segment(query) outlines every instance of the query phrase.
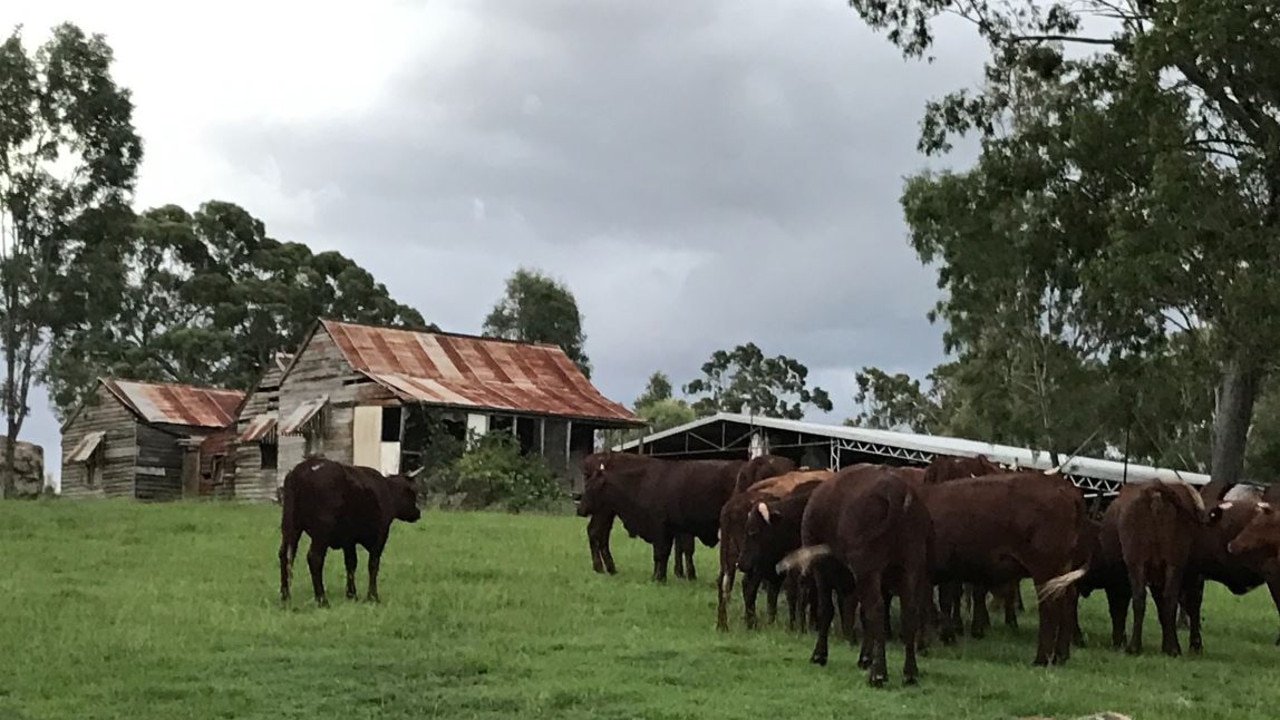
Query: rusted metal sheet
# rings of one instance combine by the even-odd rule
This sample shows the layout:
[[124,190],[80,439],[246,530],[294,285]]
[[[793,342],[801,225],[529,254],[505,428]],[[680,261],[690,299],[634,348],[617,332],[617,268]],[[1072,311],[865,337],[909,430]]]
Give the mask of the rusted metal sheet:
[[296,434],[324,408],[328,401],[327,396],[303,402],[278,425],[278,432],[283,435],[289,435]]
[[255,442],[265,439],[270,440],[277,425],[277,413],[265,413],[255,416],[249,423],[245,430],[238,437],[238,442]]
[[365,326],[326,320],[323,325],[352,367],[407,401],[471,408],[585,418],[639,425],[644,423],[622,405],[603,396],[558,346],[520,343],[491,338]]
[[241,391],[172,384],[149,383],[112,379],[102,379],[103,384],[124,404],[148,423],[163,423],[203,428],[225,428],[233,422],[237,408],[245,396]]
[[105,431],[94,431],[86,434],[73,450],[68,458],[68,462],[73,463],[82,463],[88,461],[101,443],[105,435]]

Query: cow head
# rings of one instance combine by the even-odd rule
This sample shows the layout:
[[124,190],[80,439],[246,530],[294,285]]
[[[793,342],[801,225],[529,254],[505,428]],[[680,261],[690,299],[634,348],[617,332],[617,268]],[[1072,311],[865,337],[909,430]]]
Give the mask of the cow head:
[[[1257,502],[1254,515],[1245,526],[1227,546],[1229,554],[1237,555],[1265,548],[1280,555],[1280,517],[1269,502]],[[1223,503],[1214,509],[1229,508],[1232,503]]]
[[776,508],[771,508],[765,501],[755,503],[748,512],[744,530],[743,540],[738,563],[739,569],[743,572],[751,572],[756,569],[759,564],[773,526],[778,518],[778,512]]
[[604,492],[608,465],[610,460],[609,453],[594,453],[584,457],[582,465],[583,477],[583,491],[575,497],[577,516],[584,517],[594,514],[600,506]]
[[406,522],[413,523],[420,519],[421,513],[418,503],[419,496],[417,483],[409,477],[397,474],[387,478],[387,482],[390,492],[392,503],[392,510],[396,519]]

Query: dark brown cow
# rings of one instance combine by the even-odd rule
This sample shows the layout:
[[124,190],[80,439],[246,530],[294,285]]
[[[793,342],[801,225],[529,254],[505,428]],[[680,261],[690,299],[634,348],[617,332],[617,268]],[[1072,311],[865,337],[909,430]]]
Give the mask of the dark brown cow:
[[764,454],[751,459],[740,469],[735,486],[735,493],[742,492],[752,485],[761,480],[786,474],[797,470],[796,463],[787,458],[769,454]]
[[[718,595],[716,628],[720,630],[728,630],[727,609],[743,544],[748,514],[757,502],[785,496],[801,483],[829,479],[833,473],[827,469],[792,472],[758,481],[742,492],[736,493],[722,506],[720,517],[720,544],[719,548],[720,570],[717,581]],[[743,573],[744,624],[752,630],[756,625],[755,608],[756,595],[762,582],[767,584],[770,622],[776,619],[777,601],[782,579],[771,569],[762,573]]]
[[[1205,579],[1213,580],[1223,585],[1235,595],[1242,595],[1263,584],[1267,585],[1278,614],[1280,614],[1280,536],[1275,536],[1277,543],[1269,546],[1265,539],[1265,529],[1273,504],[1255,497],[1231,500],[1218,505],[1210,511],[1208,524],[1198,536],[1194,556],[1195,577],[1189,582],[1184,598],[1190,625],[1190,645],[1193,651],[1199,651],[1202,647],[1200,610]],[[1280,646],[1280,635],[1275,643]]]
[[872,466],[846,469],[814,490],[804,512],[801,531],[802,547],[782,564],[810,564],[817,589],[818,605],[818,635],[810,661],[820,665],[827,664],[830,626],[836,612],[829,589],[838,588],[841,594],[856,593],[864,628],[859,667],[868,668],[868,683],[878,687],[888,679],[885,656],[886,628],[883,622],[886,593],[899,596],[905,645],[904,682],[913,685],[918,679],[916,648],[929,587],[930,547],[933,534],[928,513],[913,484],[894,474],[890,468]]
[[[939,595],[957,598],[954,603],[940,602],[940,611],[949,614],[952,624],[958,628],[963,627],[961,601],[962,593],[970,598],[971,610],[970,635],[975,638],[982,638],[991,625],[990,614],[987,605],[988,592],[993,595],[1003,604],[1005,623],[1010,628],[1017,628],[1017,615],[1023,609],[1020,590],[1020,581],[1014,580],[997,587],[989,587],[979,584],[968,584],[958,588],[939,588]],[[929,485],[965,478],[1005,473],[1009,470],[981,455],[975,457],[936,455],[923,472],[922,482]]]
[[362,545],[368,552],[368,600],[378,602],[377,578],[381,559],[393,520],[415,523],[421,516],[417,503],[417,489],[413,480],[401,475],[386,477],[372,468],[342,464],[330,460],[313,458],[302,461],[286,475],[282,489],[281,543],[279,551],[281,600],[288,603],[292,565],[301,536],[304,532],[311,538],[307,558],[316,600],[322,607],[328,604],[323,581],[323,567],[328,549],[343,549],[346,569],[346,597],[354,599],[357,594],[354,577],[357,564],[356,545]]
[[653,580],[665,583],[670,555],[677,536],[688,533],[709,547],[717,546],[720,510],[733,492],[739,470],[745,462],[741,460],[667,460],[639,454],[603,452],[589,455],[583,460],[584,488],[577,510],[580,517],[610,512],[620,518],[627,529],[653,546]]
[[[612,513],[599,513],[590,516],[586,530],[591,554],[593,570],[598,573],[616,574],[616,566],[611,552],[610,539],[615,517]],[[674,575],[679,578],[686,577],[685,565],[688,564],[690,580],[696,579],[696,571],[693,565],[694,539],[691,535],[683,534],[676,537],[674,545],[675,555]],[[629,537],[636,537],[635,532],[629,532]]]
[[1162,632],[1162,652],[1172,656],[1181,655],[1181,648],[1177,637],[1176,614],[1197,539],[1207,519],[1201,495],[1186,483],[1157,480],[1125,485],[1104,515],[1099,532],[1097,551],[1091,565],[1085,568],[1079,579],[1106,590],[1113,623],[1113,646],[1123,641],[1126,601],[1132,600],[1133,626],[1126,647],[1128,654],[1140,654],[1142,649],[1142,636],[1148,588],[1153,592]]
[[[745,574],[758,574],[764,576],[778,573],[777,566],[793,551],[801,547],[801,523],[804,511],[814,490],[822,484],[823,480],[810,480],[801,483],[783,497],[758,500],[747,516],[738,568]],[[789,612],[788,630],[806,632],[809,628],[808,602],[812,599],[802,589],[808,578],[801,578],[798,571],[786,572]],[[852,639],[853,617],[842,613],[847,638]]]
[[[958,600],[958,583],[969,582],[992,586],[1029,576],[1037,586],[1070,571],[1083,533],[1086,516],[1083,494],[1068,479],[1057,474],[1021,472],[960,479],[923,487],[922,494],[934,524],[936,551],[933,579],[942,587],[944,605],[952,607]],[[1063,583],[1063,591],[1039,602],[1039,636],[1034,665],[1060,664],[1068,660],[1072,638],[1070,605],[1075,602],[1075,590],[1070,587],[1084,572]],[[953,642],[956,634],[951,614],[942,612],[942,641]]]

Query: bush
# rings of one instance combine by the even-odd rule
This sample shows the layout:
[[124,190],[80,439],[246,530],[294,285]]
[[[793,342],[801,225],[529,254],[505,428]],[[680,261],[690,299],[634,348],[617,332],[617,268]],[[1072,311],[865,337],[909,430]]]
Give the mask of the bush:
[[500,507],[515,513],[531,509],[546,510],[554,507],[566,498],[566,493],[560,481],[543,458],[535,455],[522,455],[514,437],[503,433],[493,433],[474,439],[472,447],[437,473],[429,483],[431,491],[458,498],[460,506],[469,509]]

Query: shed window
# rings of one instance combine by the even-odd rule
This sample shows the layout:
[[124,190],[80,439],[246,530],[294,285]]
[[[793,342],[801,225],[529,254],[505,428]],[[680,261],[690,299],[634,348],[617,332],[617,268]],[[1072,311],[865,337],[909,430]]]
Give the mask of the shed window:
[[380,441],[386,443],[397,443],[401,442],[402,416],[402,406],[387,406],[382,408],[381,427],[381,434]]
[[275,443],[260,442],[261,469],[276,469],[278,462],[278,445]]

